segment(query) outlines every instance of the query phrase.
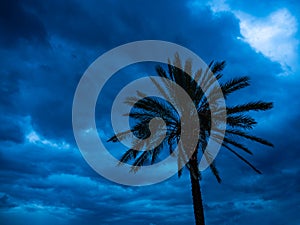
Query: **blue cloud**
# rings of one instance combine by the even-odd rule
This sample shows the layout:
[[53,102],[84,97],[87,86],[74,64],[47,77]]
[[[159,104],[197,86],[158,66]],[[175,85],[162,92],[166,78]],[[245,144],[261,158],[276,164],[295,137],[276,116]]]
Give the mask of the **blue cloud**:
[[[216,159],[224,182],[219,186],[209,172],[204,172],[202,182],[207,224],[284,224],[299,225],[300,218],[297,212],[300,186],[298,153],[299,119],[299,68],[287,77],[277,76],[284,71],[281,65],[255,49],[245,41],[241,40],[240,19],[230,11],[215,13],[207,2],[195,5],[182,1],[164,1],[159,3],[134,1],[130,2],[101,1],[50,1],[42,3],[38,1],[6,1],[0,11],[0,44],[1,48],[0,89],[0,220],[1,224],[86,224],[193,224],[193,218],[191,193],[187,175],[181,178],[173,177],[162,183],[147,187],[132,187],[120,186],[107,181],[91,169],[80,154],[73,137],[71,119],[72,102],[77,83],[85,70],[98,56],[116,46],[132,41],[147,39],[159,39],[183,45],[200,55],[208,64],[212,59],[228,61],[224,74],[225,79],[241,75],[250,75],[252,85],[232,98],[227,104],[241,103],[244,99],[255,100],[259,98],[275,102],[275,108],[271,111],[255,116],[260,122],[256,133],[267,138],[275,144],[275,149],[270,149],[254,144],[249,147],[256,153],[251,159],[264,174],[259,176],[254,174],[232,156],[221,151]],[[153,63],[146,65],[134,65],[121,71],[109,82],[98,100],[98,109],[97,125],[104,138],[112,133],[109,109],[114,97],[122,86],[137,76],[154,72]],[[232,9],[242,11],[256,18],[264,18],[279,9],[286,8],[299,21],[299,10],[288,1],[271,4],[261,1],[226,1]],[[299,41],[299,30],[294,36]]]

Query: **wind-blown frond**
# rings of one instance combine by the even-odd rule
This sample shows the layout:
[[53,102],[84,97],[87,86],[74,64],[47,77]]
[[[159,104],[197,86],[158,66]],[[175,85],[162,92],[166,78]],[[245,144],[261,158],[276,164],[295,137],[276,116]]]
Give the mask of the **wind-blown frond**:
[[244,115],[239,115],[237,116],[228,116],[227,119],[227,124],[232,127],[239,127],[245,129],[252,129],[255,124],[257,124],[257,123],[252,117]]
[[232,114],[244,112],[255,111],[265,111],[270,109],[273,108],[273,104],[272,102],[268,102],[259,101],[255,102],[251,102],[246,104],[239,105],[232,107],[227,107],[227,114]]
[[238,130],[231,130],[227,129],[226,132],[230,134],[236,135],[250,140],[272,147],[274,147],[274,145],[268,141],[264,139],[254,136],[248,134],[242,131]]
[[143,166],[145,162],[148,158],[149,154],[150,155],[149,151],[145,150],[147,151],[143,151],[143,153],[136,159],[131,168],[132,173],[133,172],[136,172]]
[[247,160],[242,156],[225,144],[223,142],[222,145],[224,147],[235,155],[245,163],[249,166],[256,172],[259,174],[261,174],[263,173],[254,166]]
[[233,92],[246,87],[250,85],[249,80],[250,82],[250,78],[246,76],[241,77],[232,79],[224,84],[221,84],[221,87],[224,97],[227,97],[227,95]]
[[108,138],[107,142],[117,142],[122,140],[126,138],[126,136],[132,131],[130,130],[126,130],[128,131],[121,132],[113,136],[109,139]]
[[225,69],[226,63],[225,61],[220,61],[222,62],[215,62],[211,67],[211,69],[212,73],[216,75],[216,73],[223,71],[224,67]]
[[158,157],[158,156],[163,149],[164,145],[162,142],[161,144],[154,148],[151,152],[152,156],[151,160],[151,164],[154,164],[156,161]]
[[126,151],[121,158],[119,164],[120,166],[123,163],[125,163],[132,159],[136,158],[136,157],[138,153],[138,151],[134,149],[130,149]]
[[233,140],[229,139],[225,137],[224,136],[223,142],[226,143],[227,143],[231,145],[235,146],[235,147],[240,149],[251,155],[253,155],[253,153],[247,148],[243,145]]

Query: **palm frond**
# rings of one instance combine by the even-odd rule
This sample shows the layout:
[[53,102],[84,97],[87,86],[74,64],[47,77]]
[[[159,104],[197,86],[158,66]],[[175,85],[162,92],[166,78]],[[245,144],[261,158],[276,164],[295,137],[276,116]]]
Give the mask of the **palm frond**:
[[158,156],[163,148],[164,146],[164,145],[162,142],[161,144],[154,148],[151,152],[151,164],[154,164],[156,161],[158,157]]
[[223,142],[222,145],[224,147],[235,155],[245,163],[249,166],[256,172],[259,174],[261,174],[263,173],[254,166],[247,160],[242,156],[225,144]]
[[224,96],[225,97],[229,94],[233,92],[246,87],[250,85],[249,80],[250,82],[250,78],[246,76],[241,77],[232,79],[224,84],[221,84],[221,88]]
[[222,62],[216,62],[211,66],[211,70],[213,74],[215,74],[219,72],[223,71],[224,67],[225,69],[226,63],[225,61],[220,61]]
[[118,165],[122,165],[122,163],[125,163],[132,159],[136,158],[136,157],[139,152],[139,151],[134,149],[130,149],[126,151],[121,158],[119,163],[118,164]]
[[257,123],[252,117],[244,115],[238,115],[236,116],[228,116],[227,119],[227,124],[233,128],[238,127],[245,129],[252,129],[254,125],[258,124]]
[[251,155],[253,155],[253,154],[250,150],[240,143],[237,142],[233,140],[229,139],[225,137],[224,136],[223,142],[230,144],[236,147],[237,148],[241,149],[242,150]]
[[150,77],[151,81],[152,81],[159,91],[164,97],[166,99],[170,98],[168,97],[170,96],[166,93],[165,88],[166,87],[164,87],[157,82],[154,78]]
[[274,145],[270,142],[264,139],[254,136],[248,134],[242,131],[238,130],[233,130],[227,129],[226,132],[230,134],[237,135],[244,138],[260,143],[271,147],[274,147]]
[[150,154],[151,153],[147,150],[145,150],[135,161],[132,166],[130,172],[134,172],[135,173],[143,166],[145,162],[148,158]]
[[106,141],[108,142],[117,142],[124,139],[131,131],[132,130],[126,130],[128,131],[121,132],[113,136]]
[[197,71],[194,76],[194,80],[195,80],[197,84],[200,79],[202,75],[202,69],[200,69],[198,70]]
[[244,112],[253,111],[265,111],[270,109],[273,108],[273,103],[271,102],[255,101],[257,102],[252,102],[245,104],[239,105],[232,107],[227,107],[227,114],[232,114]]

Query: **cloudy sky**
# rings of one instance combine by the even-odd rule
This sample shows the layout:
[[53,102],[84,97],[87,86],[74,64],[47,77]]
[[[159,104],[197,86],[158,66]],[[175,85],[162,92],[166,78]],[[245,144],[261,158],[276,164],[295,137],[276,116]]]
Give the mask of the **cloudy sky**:
[[[224,80],[245,74],[251,77],[251,86],[232,97],[232,103],[261,99],[274,102],[274,109],[254,115],[260,123],[253,132],[271,141],[276,147],[270,148],[250,143],[250,147],[255,154],[249,158],[264,174],[258,175],[233,156],[221,150],[216,160],[223,182],[219,185],[210,172],[204,172],[202,186],[207,225],[243,224],[300,225],[300,160],[299,153],[300,117],[299,90],[300,83],[299,44],[300,3],[296,0],[282,1],[251,1],[223,0],[202,1],[198,0],[184,1],[37,1],[7,0],[1,2],[0,13],[0,111],[0,224],[7,225],[43,224],[72,225],[80,224],[103,225],[122,224],[139,225],[194,224],[193,212],[188,173],[179,179],[175,176],[161,183],[150,186],[138,187],[124,186],[108,181],[91,169],[81,155],[75,142],[72,127],[72,103],[77,84],[87,67],[100,55],[113,48],[129,42],[148,39],[155,39],[173,42],[188,48],[196,53],[207,63],[213,60],[226,60],[227,66],[224,72]],[[111,135],[108,113],[109,103],[125,81],[146,72],[137,68],[131,68],[107,84],[106,91],[102,93],[99,103],[103,109],[103,114],[98,114],[97,120],[98,130],[103,139]]]

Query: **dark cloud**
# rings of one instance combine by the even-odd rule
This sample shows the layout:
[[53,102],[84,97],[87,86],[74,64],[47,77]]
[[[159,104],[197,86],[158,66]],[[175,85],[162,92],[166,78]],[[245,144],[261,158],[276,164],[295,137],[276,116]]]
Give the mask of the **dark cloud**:
[[[147,39],[157,39],[174,42],[182,45],[194,51],[208,63],[212,60],[227,60],[227,67],[224,72],[224,80],[237,75],[250,75],[252,82],[252,86],[233,96],[228,104],[242,103],[246,100],[261,100],[274,101],[275,107],[272,111],[260,114],[254,114],[260,123],[255,132],[276,144],[274,149],[252,144],[250,146],[255,154],[249,158],[264,174],[256,175],[245,165],[223,149],[217,159],[217,165],[224,181],[220,186],[208,171],[203,174],[202,187],[206,212],[207,224],[285,224],[298,225],[300,221],[298,214],[299,206],[300,180],[296,177],[299,173],[298,146],[299,127],[299,74],[294,74],[289,77],[276,76],[283,71],[278,63],[253,50],[249,44],[240,40],[239,20],[230,12],[214,14],[208,6],[194,7],[184,1],[173,2],[133,1],[129,2],[105,1],[53,1],[43,2],[31,0],[29,1],[4,1],[0,10],[1,53],[0,84],[0,174],[0,223],[22,225],[28,221],[32,224],[93,224],[193,224],[192,202],[188,174],[185,170],[182,178],[173,177],[162,183],[147,187],[128,187],[115,184],[105,180],[90,168],[80,155],[73,138],[71,119],[72,102],[77,83],[86,69],[98,56],[116,46],[132,41]],[[100,95],[97,120],[98,129],[106,136],[112,134],[109,109],[114,98],[122,86],[141,74],[154,72],[153,64],[137,65],[122,70],[111,79]],[[287,7],[299,19],[298,11],[291,6],[293,2],[268,4],[264,2],[229,2],[233,8],[242,10],[254,15],[264,17],[280,7]],[[29,134],[35,131],[34,135],[30,138]]]
[[11,208],[16,206],[17,205],[12,202],[11,201],[8,195],[4,194],[6,195],[4,195],[1,197],[0,198],[0,208]]
[[18,121],[17,122],[15,117],[0,117],[0,121],[1,125],[0,130],[0,141],[12,141],[18,143],[23,142],[24,138],[24,133],[22,129],[22,123],[21,125]]
[[26,8],[26,4],[25,6],[22,2],[23,1],[15,0],[10,1],[6,0],[2,2],[0,12],[0,32],[6,35],[1,35],[0,41],[1,45],[6,46],[12,47],[20,41],[25,40],[25,42],[21,42],[24,44],[28,43],[26,41],[33,41],[37,44],[43,43],[47,43],[47,33],[45,28],[43,24],[35,14],[30,11],[31,9]]

